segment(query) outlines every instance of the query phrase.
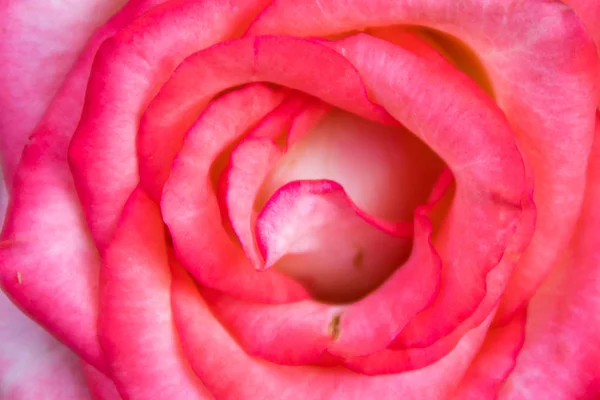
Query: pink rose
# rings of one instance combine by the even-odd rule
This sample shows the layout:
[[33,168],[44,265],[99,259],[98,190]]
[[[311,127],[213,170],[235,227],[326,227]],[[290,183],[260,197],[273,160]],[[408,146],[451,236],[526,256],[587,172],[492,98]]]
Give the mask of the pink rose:
[[88,1],[6,1],[0,4],[0,148],[5,186],[0,203],[7,208],[0,246],[0,284],[7,297],[0,297],[0,398],[5,399],[488,399],[597,399],[600,395],[600,209],[599,57],[600,3],[594,0],[462,0],[265,1],[247,0],[158,0]]

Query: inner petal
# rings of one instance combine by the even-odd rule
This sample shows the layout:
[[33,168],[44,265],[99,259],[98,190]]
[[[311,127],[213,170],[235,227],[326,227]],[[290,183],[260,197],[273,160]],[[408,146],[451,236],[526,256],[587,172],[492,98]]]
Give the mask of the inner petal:
[[392,221],[411,221],[414,207],[426,201],[432,186],[442,169],[443,163],[426,145],[408,131],[398,126],[387,126],[373,122],[340,110],[334,110],[327,115],[309,132],[290,148],[288,152],[280,159],[267,178],[257,198],[256,207],[261,209],[275,191],[287,183],[296,180],[310,180],[327,179],[339,183],[353,202],[360,208],[373,216]]
[[[444,164],[426,145],[402,127],[382,125],[337,109],[324,116],[309,132],[298,139],[279,160],[266,178],[255,203],[256,211],[262,210],[257,226],[257,238],[267,266],[272,266],[299,281],[318,299],[336,303],[353,301],[364,296],[377,287],[408,258],[412,247],[412,240],[386,228],[386,222],[412,222],[415,207],[426,202],[434,183],[441,173]],[[319,182],[330,182],[339,188],[330,193],[308,193],[292,195],[292,188],[319,186]],[[281,238],[285,230],[288,240]],[[280,201],[285,194],[289,201]]]

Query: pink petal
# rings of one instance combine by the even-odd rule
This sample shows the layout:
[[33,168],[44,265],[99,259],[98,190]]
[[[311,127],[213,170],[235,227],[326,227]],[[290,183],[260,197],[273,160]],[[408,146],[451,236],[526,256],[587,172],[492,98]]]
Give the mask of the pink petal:
[[311,279],[306,284],[319,295],[328,295],[335,299],[343,297],[345,293],[365,292],[383,280],[404,261],[410,251],[411,245],[409,238],[412,234],[409,223],[401,233],[393,235],[382,230],[377,221],[361,212],[359,207],[353,204],[343,188],[335,182],[326,180],[290,182],[276,192],[259,215],[256,225],[257,240],[265,259],[265,268],[276,265],[288,275],[293,276],[298,280]]
[[502,385],[515,366],[517,357],[523,345],[525,334],[526,313],[522,311],[513,318],[508,325],[491,329],[488,333],[482,347],[462,379],[459,387],[453,398],[457,400],[478,400],[496,397]]
[[220,153],[243,134],[246,130],[260,120],[283,100],[283,94],[259,84],[255,84],[230,93],[213,102],[189,132],[175,161],[164,191],[161,204],[164,219],[172,235],[177,256],[201,284],[243,297],[250,298],[263,302],[284,302],[306,298],[308,294],[298,283],[274,271],[258,274],[238,246],[230,238],[221,225],[219,207],[210,179],[211,165]]
[[412,221],[414,208],[426,202],[432,185],[440,174],[443,164],[432,151],[411,133],[399,127],[382,125],[339,110],[334,110],[321,119],[313,128],[291,146],[286,154],[275,166],[263,186],[261,197],[268,198],[283,185],[294,180],[309,180],[327,179],[339,183],[358,207],[368,213],[381,219],[398,222]]
[[122,400],[115,386],[113,381],[88,364],[83,365],[87,386],[92,400]]
[[[141,122],[139,143],[141,180],[155,200],[159,198],[164,184],[169,174],[170,167],[186,132],[193,124],[210,99],[223,90],[251,82],[268,81],[300,90],[335,105],[352,111],[362,116],[389,123],[394,122],[383,110],[368,99],[358,75],[351,65],[341,56],[315,41],[302,40],[285,37],[265,37],[236,40],[222,43],[188,57],[177,69],[161,89],[146,111]],[[315,60],[319,60],[319,75],[314,72]]]
[[356,400],[365,398],[430,400],[443,398],[444,394],[451,392],[458,383],[458,379],[465,372],[483,340],[490,318],[482,326],[466,335],[454,351],[438,363],[420,370],[397,375],[369,377],[351,372],[342,368],[286,367],[269,363],[247,355],[217,322],[196,290],[193,283],[178,266],[173,265],[172,299],[175,321],[181,335],[183,347],[196,373],[217,399],[229,399],[260,398],[266,400],[301,400],[341,399]]
[[[466,318],[474,312],[485,296],[485,277],[507,253],[506,262],[514,262],[531,236],[533,211],[524,165],[510,129],[501,113],[484,93],[471,81],[438,56],[430,53],[424,61],[421,56],[385,42],[365,35],[358,35],[333,44],[359,69],[364,80],[375,98],[393,115],[408,128],[428,143],[446,162],[453,171],[456,181],[456,195],[435,243],[445,268],[440,293],[429,309],[417,316],[397,339],[405,347],[425,347],[451,332]],[[413,38],[408,44],[422,53],[429,50],[420,42]],[[387,70],[401,70],[403,74],[392,74]],[[484,319],[491,308],[482,314]]]
[[149,7],[155,5],[157,1],[134,1],[129,4],[94,36],[50,106],[45,116],[31,136],[30,144],[25,148],[19,169],[15,175],[12,197],[2,235],[4,246],[0,246],[0,278],[3,288],[20,307],[88,362],[101,369],[104,363],[96,335],[97,313],[97,270],[99,263],[97,252],[90,237],[82,214],[66,160],[69,140],[78,123],[91,64],[100,43]]
[[274,140],[286,132],[295,116],[309,100],[303,96],[292,95],[270,113],[232,150],[228,166],[221,176],[220,186],[221,190],[222,208],[242,246],[246,255],[255,266],[255,268],[259,268],[262,260],[254,238],[254,228],[256,217],[254,206],[258,192],[266,176],[282,152],[275,143]]
[[275,0],[264,11],[250,29],[249,34],[282,34],[300,36],[319,36],[371,27],[399,24],[423,25],[451,34],[462,40],[479,54],[490,77],[497,100],[515,132],[518,143],[531,163],[536,180],[535,202],[539,212],[538,225],[531,245],[521,261],[499,312],[501,318],[507,318],[530,298],[558,257],[566,248],[580,210],[585,184],[585,168],[592,139],[594,122],[592,114],[598,103],[598,60],[594,46],[574,12],[558,1],[517,0],[491,0],[482,5],[481,1],[427,0],[423,1],[395,0],[380,0],[355,2],[352,7],[341,7],[338,0],[320,0],[317,5],[313,1]]
[[517,365],[500,393],[499,399],[517,399],[529,400],[548,398],[560,400],[575,399],[596,399],[600,393],[600,348],[597,341],[600,336],[600,251],[598,245],[600,234],[600,213],[598,207],[600,200],[600,114],[596,115],[596,134],[589,164],[585,199],[576,232],[571,242],[569,250],[553,269],[550,275],[529,304],[525,343],[517,359]]
[[[140,118],[147,105],[167,78],[182,60],[191,53],[233,36],[240,26],[261,7],[253,0],[236,1],[235,4],[218,0],[198,1],[186,0],[166,3],[161,7],[155,7],[103,44],[97,54],[89,81],[85,106],[70,148],[69,157],[76,185],[93,237],[100,248],[104,247],[110,238],[124,203],[139,180],[136,152],[136,136]],[[160,149],[151,155],[167,150]]]
[[124,0],[94,1],[69,2],[65,1],[3,1],[0,6],[0,63],[2,70],[0,78],[0,125],[2,132],[0,136],[0,157],[5,177],[10,188],[23,149],[31,132],[42,117],[52,98],[56,93],[95,29],[102,24],[127,1]]
[[600,26],[597,21],[600,21],[600,2],[593,0],[565,0],[564,3],[565,3],[573,8],[577,14],[585,24],[592,38],[596,44],[597,50],[600,56]]
[[73,353],[16,308],[4,294],[0,291],[0,397],[4,400],[57,399],[64,399],[83,400],[88,398],[86,387],[78,358]]
[[[348,306],[327,305],[313,301],[307,301],[277,305],[253,304],[212,291],[202,291],[216,315],[240,342],[246,351],[276,363],[288,365],[318,364],[323,357],[328,357],[326,350],[346,355],[367,353],[385,348],[405,325],[430,302],[438,287],[440,263],[430,245],[431,227],[422,210],[418,210],[415,231],[415,241],[411,258],[388,279],[382,286],[365,298]],[[351,265],[356,250],[348,244],[348,237],[355,229],[350,222],[355,221],[362,229],[380,238],[385,234],[356,214],[354,206],[350,205],[341,188],[333,182],[295,182],[283,188],[265,208],[265,219],[270,219],[269,210],[272,204],[283,201],[291,201],[291,205],[273,207],[277,219],[272,221],[276,226],[282,221],[290,221],[286,213],[294,217],[293,200],[303,200],[303,196],[321,197],[331,202],[319,205],[325,208],[328,219],[345,227],[341,248],[336,252],[333,245],[335,234],[327,235],[327,250],[338,258],[350,249],[351,253],[345,264]],[[368,250],[362,262],[368,264],[358,273],[368,274],[370,258],[376,258],[378,254],[369,254]],[[262,222],[259,218],[259,237]],[[282,235],[274,234],[274,241]],[[320,271],[315,271],[309,275],[318,275]],[[323,255],[311,248],[307,250]],[[370,268],[377,268],[376,262]],[[312,229],[318,233],[322,229]],[[318,206],[312,212],[317,213]],[[300,221],[307,221],[311,216]],[[310,266],[310,262],[303,264]]]
[[123,214],[114,236],[106,250],[100,275],[100,303],[99,336],[115,385],[124,398],[141,399],[207,399],[212,397],[194,375],[182,351],[171,314],[169,289],[171,282],[169,270],[163,267],[168,263],[166,240],[159,208],[140,188],[132,193],[124,209]]

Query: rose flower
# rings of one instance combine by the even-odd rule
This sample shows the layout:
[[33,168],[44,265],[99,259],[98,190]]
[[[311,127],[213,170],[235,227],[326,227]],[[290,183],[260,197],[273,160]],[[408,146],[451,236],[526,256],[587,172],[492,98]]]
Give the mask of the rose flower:
[[0,244],[0,399],[182,399],[316,399],[516,399],[591,400],[600,398],[600,169],[599,84],[600,2],[593,0],[272,0],[8,1],[0,3],[0,146],[4,224]]

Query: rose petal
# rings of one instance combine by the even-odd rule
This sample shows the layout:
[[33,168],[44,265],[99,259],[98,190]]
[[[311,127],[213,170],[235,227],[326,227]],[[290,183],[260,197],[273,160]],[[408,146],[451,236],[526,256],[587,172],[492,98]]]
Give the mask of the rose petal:
[[133,192],[124,209],[122,217],[112,240],[106,250],[100,275],[100,302],[99,337],[115,384],[123,398],[148,399],[207,399],[212,397],[194,375],[181,349],[177,333],[172,320],[169,289],[171,282],[169,271],[164,267],[168,262],[165,234],[159,208],[140,188]]
[[263,186],[261,196],[268,198],[283,185],[294,180],[308,180],[327,179],[339,183],[358,207],[368,213],[381,219],[397,222],[411,221],[415,207],[426,202],[432,185],[440,174],[443,164],[432,151],[410,132],[397,126],[388,126],[366,120],[355,115],[334,109],[321,120],[300,140],[296,137],[296,142],[275,166]]
[[574,8],[575,11],[585,24],[591,36],[596,44],[597,50],[600,55],[600,27],[597,22],[600,21],[600,2],[593,0],[564,0],[565,3]]
[[597,341],[600,336],[600,251],[598,245],[600,234],[600,214],[598,206],[600,202],[600,114],[596,116],[596,135],[588,169],[586,194],[581,216],[569,249],[531,301],[529,305],[525,344],[518,357],[516,367],[500,393],[499,399],[531,399],[550,398],[559,400],[576,399],[595,399],[600,393],[600,348]]
[[227,94],[212,103],[188,134],[174,164],[163,194],[161,205],[164,219],[172,235],[177,256],[202,284],[236,295],[264,302],[284,302],[306,298],[308,294],[299,284],[275,271],[258,274],[240,249],[230,238],[221,225],[218,203],[210,181],[210,168],[217,156],[230,144],[240,137],[251,126],[260,120],[283,100],[283,94],[259,84],[255,84]]
[[82,372],[78,358],[69,350],[16,308],[4,294],[0,291],[0,397],[4,400],[53,399],[64,399],[83,400],[87,398],[87,392]]
[[113,381],[108,378],[93,367],[88,364],[83,365],[87,386],[92,400],[122,400],[115,386]]
[[581,205],[585,183],[585,168],[592,139],[594,122],[592,114],[598,103],[598,58],[594,47],[577,16],[563,4],[557,1],[517,0],[488,0],[484,8],[479,0],[456,1],[452,0],[411,1],[407,0],[380,0],[355,2],[352,7],[341,7],[339,0],[320,0],[317,7],[313,1],[275,0],[267,7],[249,30],[249,34],[282,34],[298,36],[320,36],[377,26],[400,24],[423,25],[449,33],[464,41],[479,54],[490,77],[498,103],[506,115],[527,157],[531,162],[536,180],[535,202],[538,207],[539,221],[533,241],[512,279],[509,291],[498,313],[507,318],[530,298],[558,256],[564,250],[573,231]]
[[457,400],[477,400],[495,397],[507,377],[514,368],[516,363],[516,359],[523,345],[525,334],[526,313],[522,311],[513,318],[508,325],[491,329],[488,333],[482,347],[462,379],[459,387],[453,398]]
[[[355,400],[369,398],[398,398],[420,400],[438,400],[454,389],[482,342],[490,319],[486,320],[482,326],[466,335],[454,351],[440,362],[427,368],[399,375],[370,377],[354,373],[341,368],[295,367],[286,367],[265,362],[247,355],[217,322],[196,290],[193,283],[177,265],[173,265],[172,299],[174,318],[181,336],[184,349],[196,373],[216,398],[239,399],[259,397],[264,400],[299,399],[307,400],[338,399]],[[218,355],[213,349],[219,349]]]
[[342,187],[336,182],[324,180],[290,182],[279,189],[263,209],[257,219],[256,228],[257,241],[265,260],[265,269],[279,263],[279,268],[299,280],[309,279],[313,290],[337,298],[348,292],[354,293],[363,292],[380,282],[403,262],[410,251],[411,246],[409,238],[412,234],[412,226],[407,223],[403,232],[393,235],[383,230],[376,219],[371,218],[352,202]]
[[102,370],[104,362],[96,335],[97,315],[97,269],[99,262],[97,252],[90,237],[82,214],[66,160],[69,140],[78,122],[93,58],[101,42],[158,1],[132,1],[106,25],[96,33],[47,111],[46,115],[31,136],[30,144],[25,148],[20,166],[15,176],[11,203],[2,234],[3,246],[0,246],[0,282],[3,288],[20,307],[88,362]]
[[[141,180],[156,201],[169,174],[170,167],[185,134],[210,99],[223,90],[251,82],[269,81],[305,92],[337,106],[348,109],[365,117],[389,123],[395,122],[383,110],[368,99],[356,70],[339,55],[317,42],[284,37],[245,38],[222,43],[188,57],[176,70],[148,107],[141,122],[139,143]],[[315,74],[315,60],[319,60],[319,74]]]
[[[295,365],[318,363],[325,354],[325,350],[345,355],[363,354],[385,348],[408,322],[431,301],[437,290],[441,265],[430,244],[431,227],[422,210],[417,210],[417,219],[415,225],[415,241],[411,257],[379,288],[365,298],[348,306],[329,306],[313,301],[307,301],[277,305],[254,304],[212,291],[203,291],[211,307],[218,317],[235,336],[249,353],[280,364]],[[364,219],[354,215],[345,219]],[[340,193],[339,186],[332,186],[337,189],[333,194]],[[295,186],[302,185],[299,181]]]
[[0,63],[2,70],[0,77],[0,126],[2,130],[0,137],[0,158],[5,177],[10,188],[23,149],[27,141],[28,136],[42,117],[48,105],[77,59],[94,30],[105,22],[113,13],[121,8],[126,0],[92,1],[73,2],[59,1],[52,2],[42,1],[5,1],[0,6]]
[[[243,23],[260,9],[260,4],[253,0],[238,1],[231,3],[218,0],[188,1],[167,2],[162,7],[156,7],[105,42],[98,51],[89,80],[85,106],[69,152],[69,158],[78,193],[82,203],[91,232],[98,246],[102,249],[110,238],[124,203],[139,180],[136,152],[136,137],[140,117],[149,102],[170,74],[185,57],[191,53],[233,36]],[[150,154],[156,155],[168,150],[160,148]],[[179,143],[172,134],[169,140]]]
[[232,150],[228,166],[222,175],[220,184],[222,208],[242,246],[247,256],[257,269],[262,262],[262,258],[257,247],[254,237],[254,228],[256,217],[254,206],[258,192],[266,176],[277,159],[281,156],[282,152],[274,142],[277,137],[282,136],[292,123],[295,116],[309,100],[303,96],[292,95],[268,115],[249,133],[245,139]]
[[[481,89],[439,56],[434,55],[423,42],[407,35],[407,43],[414,52],[365,35],[357,35],[333,44],[359,69],[364,80],[376,99],[393,115],[408,128],[428,143],[446,162],[453,172],[456,180],[456,192],[453,202],[435,242],[436,248],[445,266],[440,293],[429,309],[417,316],[398,338],[399,345],[406,347],[425,347],[451,332],[466,318],[473,313],[485,297],[485,278],[507,253],[507,263],[520,254],[531,236],[533,210],[530,198],[531,189],[526,178],[525,168],[511,131],[503,116]],[[403,74],[391,73],[401,69]],[[491,308],[481,315],[486,316]]]

